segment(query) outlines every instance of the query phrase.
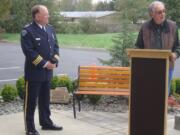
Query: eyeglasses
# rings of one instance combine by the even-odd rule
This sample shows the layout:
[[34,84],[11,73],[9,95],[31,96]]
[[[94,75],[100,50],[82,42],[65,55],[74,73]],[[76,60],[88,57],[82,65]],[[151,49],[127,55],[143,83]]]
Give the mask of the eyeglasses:
[[164,8],[163,10],[155,11],[155,13],[159,15],[167,13],[166,12],[166,10]]

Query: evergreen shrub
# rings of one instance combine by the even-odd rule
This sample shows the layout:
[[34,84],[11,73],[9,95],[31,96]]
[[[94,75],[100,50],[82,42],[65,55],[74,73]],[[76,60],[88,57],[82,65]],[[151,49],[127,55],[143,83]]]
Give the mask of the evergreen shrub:
[[20,77],[16,82],[16,87],[18,95],[21,99],[24,99],[25,87],[25,82],[24,77]]
[[16,88],[12,85],[8,84],[5,84],[2,89],[2,94],[1,92],[2,97],[5,102],[9,102],[15,100],[17,97],[17,92]]

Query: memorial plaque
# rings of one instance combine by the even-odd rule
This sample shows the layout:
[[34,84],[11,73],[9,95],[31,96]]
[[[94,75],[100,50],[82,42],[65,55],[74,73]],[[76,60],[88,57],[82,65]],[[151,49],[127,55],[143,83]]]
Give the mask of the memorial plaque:
[[70,101],[70,96],[66,87],[57,87],[56,89],[52,90],[51,89],[50,102],[53,103],[59,103],[68,104]]

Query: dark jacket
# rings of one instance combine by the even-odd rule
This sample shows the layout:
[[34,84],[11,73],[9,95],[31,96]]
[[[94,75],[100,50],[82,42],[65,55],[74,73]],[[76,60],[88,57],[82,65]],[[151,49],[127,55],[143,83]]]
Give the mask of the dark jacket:
[[[169,20],[165,20],[163,24],[159,25],[156,25],[152,19],[143,24],[139,33],[136,44],[135,44],[137,48],[148,49],[158,49],[171,50],[171,51],[176,53],[179,58],[180,55],[180,47],[179,43],[178,30],[176,25],[175,22]],[[170,61],[170,68],[172,68],[174,67],[174,63]]]
[[21,45],[23,52],[25,55],[25,80],[30,81],[48,81],[51,79],[53,71],[43,67],[46,63],[48,61],[49,61],[56,56],[56,57],[59,56],[59,49],[57,40],[56,35],[52,26],[48,25],[46,27],[46,31],[45,31],[38,26],[35,22],[33,22],[30,24],[25,26],[22,31],[21,34]]

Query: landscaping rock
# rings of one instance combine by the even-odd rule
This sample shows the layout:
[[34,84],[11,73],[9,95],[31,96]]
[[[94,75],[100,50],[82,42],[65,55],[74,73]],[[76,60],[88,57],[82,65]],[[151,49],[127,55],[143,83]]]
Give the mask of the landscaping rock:
[[70,96],[66,87],[58,87],[54,90],[51,90],[51,95],[50,102],[53,103],[67,104],[70,103]]

